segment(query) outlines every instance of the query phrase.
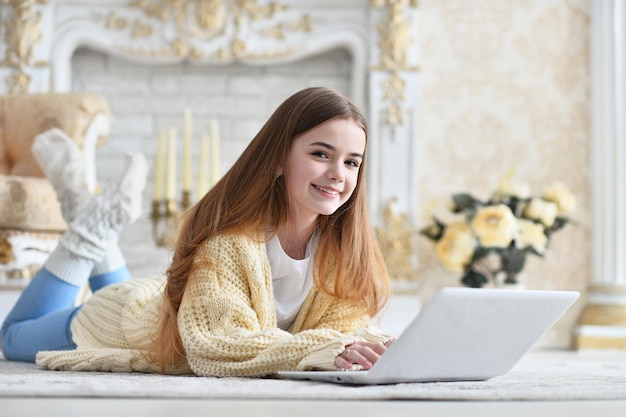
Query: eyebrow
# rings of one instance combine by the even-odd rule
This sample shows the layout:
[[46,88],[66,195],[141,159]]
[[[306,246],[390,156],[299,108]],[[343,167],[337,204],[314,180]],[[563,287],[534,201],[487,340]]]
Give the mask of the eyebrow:
[[[309,144],[308,146],[310,147],[315,146],[320,146],[332,151],[336,151],[335,147],[329,144],[324,142],[318,141],[319,142],[314,142]],[[354,152],[349,154],[351,155],[349,156],[356,157],[363,159],[363,154]]]

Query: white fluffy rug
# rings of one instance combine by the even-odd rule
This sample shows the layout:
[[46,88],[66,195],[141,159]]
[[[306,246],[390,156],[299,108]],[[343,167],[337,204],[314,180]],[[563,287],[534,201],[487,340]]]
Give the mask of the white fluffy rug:
[[217,378],[180,377],[140,374],[84,373],[45,371],[34,365],[11,362],[0,359],[0,397],[82,397],[224,399],[286,399],[363,400],[556,400],[626,400],[626,352],[600,353],[589,354],[584,352],[532,353],[526,355],[507,375],[480,382],[419,383],[378,386],[339,386],[333,384],[275,379]]

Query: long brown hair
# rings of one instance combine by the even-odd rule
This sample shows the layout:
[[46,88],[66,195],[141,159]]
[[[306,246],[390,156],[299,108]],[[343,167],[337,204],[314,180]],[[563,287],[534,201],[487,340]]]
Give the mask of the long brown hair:
[[[360,125],[367,135],[367,126],[363,114],[348,98],[331,89],[316,87],[297,92],[280,105],[224,177],[196,204],[186,213],[176,244],[172,262],[167,271],[167,281],[165,289],[165,308],[154,346],[154,359],[164,369],[184,359],[184,349],[177,327],[177,315],[188,278],[192,271],[192,262],[197,249],[207,239],[220,233],[246,233],[252,236],[275,230],[286,221],[288,213],[288,200],[283,179],[277,177],[277,170],[286,159],[295,138],[323,123],[333,119],[350,119]],[[358,175],[357,185],[350,199],[332,215],[319,217],[317,225],[320,231],[319,245],[315,255],[316,284],[325,292],[333,296],[364,303],[369,315],[374,316],[386,302],[389,291],[388,277],[382,257],[370,226],[367,209],[365,176],[366,162],[364,157]],[[335,267],[332,272],[323,267],[331,262]]]

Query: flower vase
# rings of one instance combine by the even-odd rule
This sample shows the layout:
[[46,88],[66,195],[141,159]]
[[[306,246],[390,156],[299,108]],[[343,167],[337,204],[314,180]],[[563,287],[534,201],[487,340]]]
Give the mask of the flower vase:
[[514,283],[510,283],[502,282],[496,284],[496,288],[501,289],[518,290],[522,290],[526,289],[525,284],[518,282]]
[[517,279],[517,274],[512,272],[508,272],[505,279],[501,281],[496,281],[495,287],[500,289],[521,290],[525,289],[525,284],[521,282]]

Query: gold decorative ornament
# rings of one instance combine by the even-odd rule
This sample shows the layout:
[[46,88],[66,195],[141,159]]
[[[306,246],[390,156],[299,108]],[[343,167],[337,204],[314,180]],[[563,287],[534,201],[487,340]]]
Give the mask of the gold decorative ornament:
[[6,80],[9,87],[9,95],[24,94],[28,93],[30,84],[31,78],[22,68],[18,68],[18,70],[9,76],[8,76]]
[[[287,6],[274,2],[259,4],[258,0],[137,0],[129,2],[130,7],[141,9],[147,18],[159,20],[161,25],[172,25],[176,31],[167,42],[170,50],[126,47],[120,48],[130,55],[141,56],[174,56],[198,60],[215,60],[220,61],[277,57],[289,54],[292,51],[285,47],[259,52],[249,52],[244,39],[250,37],[250,33],[254,33],[264,39],[282,41],[286,40],[289,33],[308,32],[314,30],[309,15],[302,16],[291,22],[278,22],[272,26],[271,22],[280,13],[287,10]],[[147,38],[163,32],[155,29],[152,23],[136,20],[132,24],[131,33],[134,38]],[[109,15],[107,29],[122,31],[129,30],[129,24],[117,19],[112,22]],[[210,44],[221,45],[216,48]]]
[[392,102],[387,110],[387,116],[386,120],[388,125],[396,125],[403,124],[404,122],[402,111],[398,103]]
[[411,66],[408,61],[408,55],[413,42],[411,36],[412,22],[405,16],[407,8],[414,8],[418,7],[418,2],[409,0],[372,0],[370,4],[372,8],[387,7],[387,15],[377,26],[377,30],[380,37],[380,62],[372,69],[389,73],[388,77],[383,81],[383,89],[385,93],[385,97],[390,103],[386,112],[385,123],[393,127],[405,123],[402,114],[403,103],[406,97],[405,89],[406,83],[399,72],[404,71],[417,71],[417,68]]
[[4,237],[0,239],[0,263],[8,264],[9,263],[13,260],[13,249],[11,244],[7,238],[5,237]]
[[9,94],[17,94],[28,93],[31,79],[25,69],[30,66],[47,66],[46,62],[34,62],[34,49],[41,40],[41,33],[40,29],[41,17],[41,13],[33,13],[32,6],[36,4],[46,4],[48,0],[1,0],[6,4],[13,7],[13,14],[3,22],[4,27],[6,52],[4,59],[0,64],[2,66],[14,68],[14,73],[9,76],[6,81],[9,87]]
[[106,28],[110,30],[125,30],[129,25],[128,19],[125,18],[118,15],[114,12],[111,12],[107,18],[106,24]]
[[138,20],[134,20],[132,28],[132,38],[140,38],[149,37],[153,35],[154,31],[151,25],[143,23]]
[[384,257],[389,275],[393,281],[410,282],[417,282],[417,270],[414,265],[414,260],[416,255],[415,244],[416,229],[410,226],[406,213],[395,213],[396,198],[392,198],[383,210],[384,228],[376,228],[376,235]]
[[181,212],[177,207],[177,202],[173,200],[153,201],[151,215],[152,233],[155,244],[160,247],[174,248],[176,232],[180,224],[181,215],[190,207],[190,197],[187,191],[187,194],[183,194],[183,198]]
[[393,73],[391,76],[384,81],[385,99],[394,99],[403,100],[406,98],[405,89],[406,84],[404,80],[397,73]]

